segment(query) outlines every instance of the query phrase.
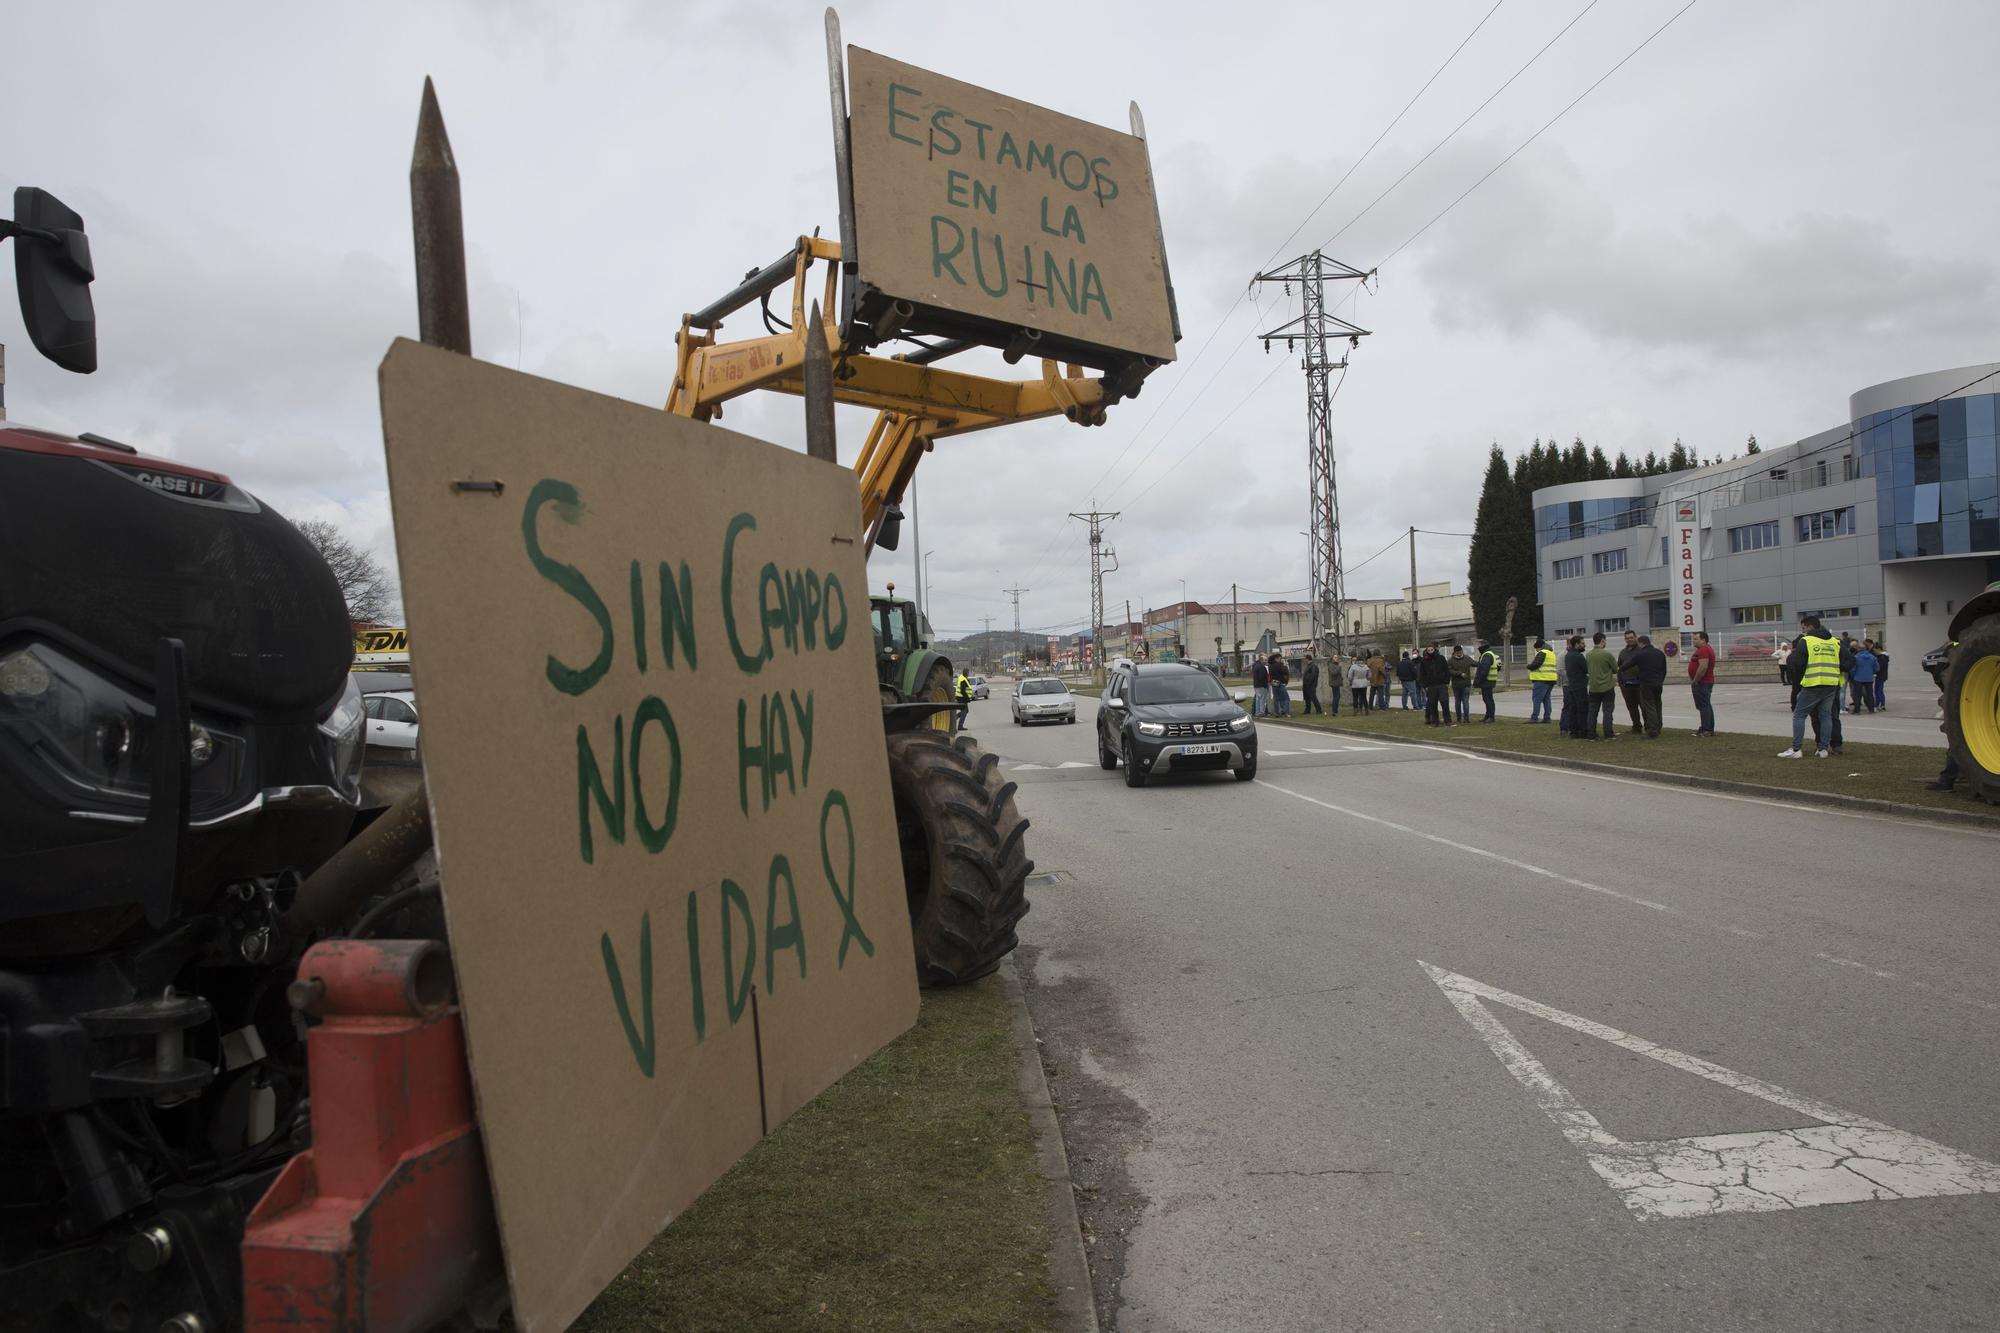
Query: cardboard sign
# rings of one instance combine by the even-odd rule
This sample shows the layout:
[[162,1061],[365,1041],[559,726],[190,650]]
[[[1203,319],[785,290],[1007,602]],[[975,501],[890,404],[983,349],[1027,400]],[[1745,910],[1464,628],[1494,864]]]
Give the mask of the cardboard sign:
[[875,676],[857,485],[850,472],[735,433],[400,340],[380,369],[384,432],[408,622],[423,649],[413,661],[444,900],[475,1089],[519,1327],[527,1333],[563,1328],[659,1231],[768,1130],[914,1021],[918,998]]
[[850,136],[860,277],[895,298],[1169,362],[1175,347],[1156,203],[1144,141],[849,46]]

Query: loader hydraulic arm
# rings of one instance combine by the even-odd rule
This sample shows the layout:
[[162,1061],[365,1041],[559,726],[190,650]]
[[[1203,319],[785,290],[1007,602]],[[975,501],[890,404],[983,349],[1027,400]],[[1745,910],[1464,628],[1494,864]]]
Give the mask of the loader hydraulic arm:
[[[1040,377],[1004,381],[935,364],[977,344],[946,339],[891,358],[844,345],[831,318],[824,333],[833,367],[835,401],[877,409],[878,416],[854,465],[860,487],[867,546],[872,550],[884,513],[900,500],[920,458],[938,438],[1058,415],[1083,425],[1101,425],[1112,397],[1102,379],[1086,377],[1081,367],[1042,358]],[[841,252],[838,242],[802,236],[789,254],[748,276],[735,290],[706,308],[684,316],[677,338],[677,367],[666,410],[704,421],[720,416],[726,400],[759,388],[802,395],[807,332],[807,287],[815,262],[826,264],[821,309],[834,310]],[[724,318],[754,303],[760,305],[769,334],[723,344],[716,337]],[[792,287],[788,324],[781,324],[771,312],[770,294],[789,283]],[[1011,365],[1024,357],[1029,345],[1015,345],[1002,354]]]

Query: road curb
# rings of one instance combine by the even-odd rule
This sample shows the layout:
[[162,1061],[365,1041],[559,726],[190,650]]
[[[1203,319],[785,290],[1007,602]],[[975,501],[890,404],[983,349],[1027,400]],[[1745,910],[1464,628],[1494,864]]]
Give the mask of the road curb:
[[1318,734],[1330,734],[1406,746],[1448,749],[1456,752],[1554,768],[1621,777],[1639,781],[1750,796],[1798,804],[1877,814],[1950,826],[2000,830],[2000,815],[1971,811],[1942,810],[1878,799],[1809,791],[1522,752],[1427,739],[1420,740],[1340,727],[1271,723],[1288,729]]
[[1069,1333],[1099,1333],[1092,1284],[1065,1147],[1041,1059],[1040,1048],[1014,958],[1010,956],[997,972],[1011,1008],[1019,1059],[1018,1084],[1024,1107],[1036,1139],[1038,1164],[1044,1184],[1044,1209],[1051,1236],[1047,1265],[1059,1326]]

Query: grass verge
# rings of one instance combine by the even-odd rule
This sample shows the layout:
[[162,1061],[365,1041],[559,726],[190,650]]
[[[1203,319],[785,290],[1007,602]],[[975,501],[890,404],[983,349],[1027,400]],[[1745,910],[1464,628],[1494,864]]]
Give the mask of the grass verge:
[[977,1333],[1054,1328],[1054,1307],[1044,1268],[1049,1242],[1033,1137],[1020,1101],[1009,1005],[998,979],[991,976],[967,988],[925,992],[917,1025],[798,1112],[743,1159],[654,1241],[572,1326],[587,1333],[632,1333],[636,1330],[958,1330]]
[[1478,723],[1479,706],[1475,695],[1473,722],[1448,729],[1426,727],[1422,712],[1398,707],[1358,716],[1346,710],[1337,717],[1294,715],[1282,721],[1297,726],[1328,726],[1347,731],[1611,764],[1632,769],[1706,777],[1796,791],[1834,793],[1930,808],[1986,813],[1989,808],[1961,793],[1930,792],[1921,785],[1937,776],[1944,752],[1927,747],[1849,742],[1840,756],[1783,760],[1775,756],[1787,743],[1780,737],[1729,732],[1697,740],[1685,730],[1669,730],[1650,740],[1627,729],[1621,708],[1615,741],[1575,741],[1559,735],[1555,726],[1502,717],[1489,725]]

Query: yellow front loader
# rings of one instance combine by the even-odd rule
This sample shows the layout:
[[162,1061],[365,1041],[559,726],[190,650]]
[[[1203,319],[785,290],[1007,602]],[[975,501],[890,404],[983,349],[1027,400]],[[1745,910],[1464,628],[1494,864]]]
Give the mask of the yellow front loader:
[[[923,454],[940,438],[1058,415],[1084,426],[1102,424],[1111,394],[1078,366],[1041,359],[1039,377],[1003,381],[937,364],[978,344],[955,339],[909,340],[912,350],[890,357],[847,345],[819,311],[833,309],[840,275],[838,242],[802,235],[790,253],[748,277],[731,294],[683,318],[677,339],[677,365],[667,410],[705,421],[721,417],[728,399],[762,388],[806,397],[809,453],[836,464],[831,406],[836,402],[873,407],[878,414],[855,462],[867,551],[897,546],[901,499]],[[950,729],[954,664],[932,648],[913,602],[871,595],[871,616],[902,859],[921,980],[927,985],[960,984],[991,972],[1017,943],[1015,927],[1027,910],[1024,881],[1034,866],[1025,851],[1026,824],[995,756]],[[731,343],[718,340],[723,319],[756,304],[768,332]],[[772,312],[771,294],[790,284],[789,319]],[[815,263],[825,266],[820,300],[807,302]],[[1019,346],[1002,352],[1010,364],[1023,359]]]

